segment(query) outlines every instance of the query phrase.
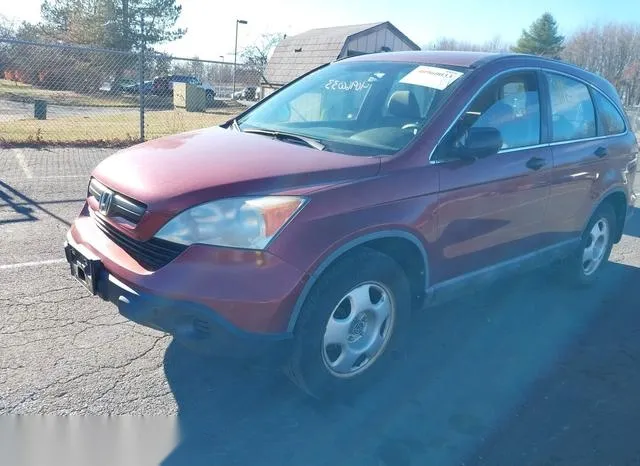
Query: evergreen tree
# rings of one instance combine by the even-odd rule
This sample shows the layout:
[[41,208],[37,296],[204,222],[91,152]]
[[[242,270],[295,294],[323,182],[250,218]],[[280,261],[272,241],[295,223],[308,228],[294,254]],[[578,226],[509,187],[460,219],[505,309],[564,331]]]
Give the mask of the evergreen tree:
[[[153,45],[178,39],[184,35],[186,30],[174,27],[183,8],[173,0],[44,0],[41,8],[43,28],[51,38],[71,43],[127,50],[139,49],[143,41],[149,48]],[[142,28],[142,18],[144,18],[144,32]]]
[[559,58],[560,52],[563,50],[564,36],[558,34],[558,27],[556,21],[550,13],[544,13],[542,16],[532,23],[528,31],[523,29],[522,34],[515,47],[511,48],[515,52],[533,54],[553,58]]

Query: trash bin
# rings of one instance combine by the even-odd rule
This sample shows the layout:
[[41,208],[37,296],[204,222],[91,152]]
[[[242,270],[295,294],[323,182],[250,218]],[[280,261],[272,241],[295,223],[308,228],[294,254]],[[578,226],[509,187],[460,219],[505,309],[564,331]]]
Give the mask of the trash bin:
[[43,100],[35,100],[34,107],[34,118],[40,120],[44,120],[46,119],[47,111],[47,102]]

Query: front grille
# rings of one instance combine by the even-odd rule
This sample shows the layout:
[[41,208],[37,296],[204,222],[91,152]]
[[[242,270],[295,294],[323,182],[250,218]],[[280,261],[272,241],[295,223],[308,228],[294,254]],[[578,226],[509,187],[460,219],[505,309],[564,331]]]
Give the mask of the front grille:
[[130,237],[115,228],[97,215],[93,215],[95,221],[99,229],[110,239],[146,268],[150,270],[157,270],[172,261],[187,248],[187,246],[155,238],[144,241],[137,240]]
[[94,197],[99,204],[102,194],[108,191],[113,194],[112,199],[107,211],[101,214],[110,217],[121,217],[137,225],[146,210],[146,205],[115,192],[114,192],[92,177],[88,190],[89,195]]

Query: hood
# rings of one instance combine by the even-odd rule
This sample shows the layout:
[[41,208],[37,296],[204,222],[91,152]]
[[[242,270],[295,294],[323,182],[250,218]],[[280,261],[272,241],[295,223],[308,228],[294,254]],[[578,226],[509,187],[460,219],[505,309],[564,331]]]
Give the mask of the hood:
[[252,194],[273,193],[343,181],[350,179],[372,176],[378,172],[380,163],[379,158],[342,155],[275,140],[265,136],[243,133],[215,127],[149,141],[118,152],[100,163],[93,172],[93,176],[116,191],[147,204],[149,211],[178,212],[190,206],[218,198]]

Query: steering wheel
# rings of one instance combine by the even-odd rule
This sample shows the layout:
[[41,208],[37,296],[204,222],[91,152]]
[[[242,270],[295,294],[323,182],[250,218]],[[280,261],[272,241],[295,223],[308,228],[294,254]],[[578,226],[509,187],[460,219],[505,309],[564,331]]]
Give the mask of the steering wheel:
[[413,131],[413,135],[416,135],[418,131],[419,127],[417,123],[410,123],[403,125],[401,128],[401,130],[406,131],[411,130]]

